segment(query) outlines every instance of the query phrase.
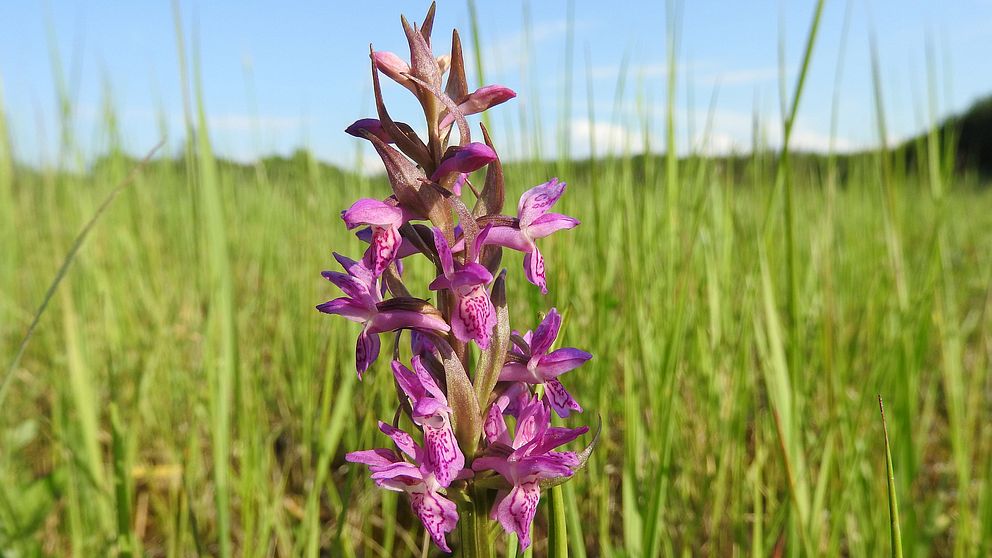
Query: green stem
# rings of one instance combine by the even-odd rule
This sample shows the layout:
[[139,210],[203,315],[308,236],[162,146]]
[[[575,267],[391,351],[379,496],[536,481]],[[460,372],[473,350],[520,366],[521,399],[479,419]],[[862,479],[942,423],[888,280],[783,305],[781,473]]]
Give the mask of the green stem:
[[485,490],[469,488],[467,492],[468,499],[459,504],[458,512],[459,516],[458,529],[460,537],[460,547],[457,552],[457,556],[464,558],[495,558],[496,554],[490,532],[490,521],[488,517],[488,500]]

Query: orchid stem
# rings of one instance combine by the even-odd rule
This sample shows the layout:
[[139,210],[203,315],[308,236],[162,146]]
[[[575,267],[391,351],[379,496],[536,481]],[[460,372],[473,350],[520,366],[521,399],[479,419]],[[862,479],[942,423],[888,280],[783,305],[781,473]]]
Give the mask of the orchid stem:
[[458,555],[462,558],[495,558],[496,554],[490,532],[488,514],[489,504],[485,489],[468,488],[469,499],[459,507],[459,521],[458,526],[461,539],[461,547]]

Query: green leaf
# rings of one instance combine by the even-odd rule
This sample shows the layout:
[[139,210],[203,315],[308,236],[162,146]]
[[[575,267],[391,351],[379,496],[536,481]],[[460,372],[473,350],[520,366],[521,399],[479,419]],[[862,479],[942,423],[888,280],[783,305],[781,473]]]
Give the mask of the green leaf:
[[479,404],[471,383],[465,370],[454,351],[444,338],[434,336],[434,342],[440,353],[447,386],[447,396],[449,404],[453,411],[452,420],[457,440],[466,457],[471,457],[477,448],[482,426]]
[[598,415],[598,425],[591,441],[582,451],[578,453],[579,463],[573,470],[573,475],[568,477],[562,477],[541,481],[539,485],[543,488],[551,488],[566,483],[575,476],[575,474],[585,468],[592,453],[598,444],[602,427],[602,417]]

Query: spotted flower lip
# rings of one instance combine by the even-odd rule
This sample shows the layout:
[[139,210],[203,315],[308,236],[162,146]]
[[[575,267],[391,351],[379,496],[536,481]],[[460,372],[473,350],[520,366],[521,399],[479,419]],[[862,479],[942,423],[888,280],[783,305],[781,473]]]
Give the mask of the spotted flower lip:
[[[420,250],[410,240],[403,238],[395,256],[397,260],[403,259],[420,253]],[[460,225],[456,225],[454,230],[457,241],[451,248],[452,252],[461,252],[464,248],[464,237]],[[372,227],[365,227],[355,232],[356,237],[364,242],[371,243],[373,238],[373,231]]]
[[442,273],[429,286],[430,290],[450,289],[454,295],[456,303],[451,316],[451,328],[456,338],[465,342],[474,340],[483,350],[489,347],[492,331],[496,323],[496,311],[486,287],[493,279],[492,274],[482,265],[474,261],[490,229],[488,227],[479,233],[466,259],[468,263],[456,264],[451,250],[442,232],[438,228],[434,228],[434,242],[441,263]]
[[342,290],[346,296],[332,300],[317,306],[318,311],[339,315],[364,325],[356,343],[356,367],[359,379],[377,358],[380,350],[379,333],[403,329],[446,332],[451,329],[438,312],[425,301],[408,297],[396,298],[383,302],[376,278],[366,265],[336,253],[334,256],[347,273],[324,271],[322,275]]
[[433,473],[424,471],[423,463],[425,452],[408,433],[380,421],[379,429],[391,438],[396,445],[413,463],[406,461],[394,450],[382,448],[352,452],[346,455],[346,460],[353,463],[361,463],[367,465],[371,473],[371,478],[379,487],[389,490],[403,492],[409,495],[411,508],[420,520],[437,546],[446,552],[452,552],[446,541],[446,534],[454,530],[458,520],[456,504],[440,493],[441,485]]
[[519,200],[517,220],[507,223],[506,219],[493,219],[493,228],[486,240],[487,244],[497,245],[523,252],[525,274],[529,282],[540,287],[543,294],[547,294],[546,277],[544,259],[535,241],[548,236],[557,231],[574,228],[581,223],[576,219],[562,214],[548,212],[565,192],[566,184],[555,178],[525,192]]
[[561,418],[567,417],[572,411],[581,412],[582,408],[574,399],[560,382],[559,376],[580,366],[593,357],[590,353],[572,348],[563,348],[551,351],[561,326],[561,316],[553,307],[545,318],[533,333],[528,332],[522,340],[530,346],[515,347],[503,367],[499,377],[500,381],[521,382],[544,385],[544,398]]
[[472,468],[477,472],[492,470],[502,476],[512,487],[497,494],[491,513],[492,518],[498,520],[506,531],[516,533],[523,549],[531,545],[530,530],[539,502],[541,481],[571,476],[580,463],[578,456],[571,451],[553,451],[558,447],[572,441],[588,431],[588,427],[572,428],[550,427],[550,411],[546,403],[534,396],[520,411],[514,435],[510,436],[503,414],[506,401],[504,397],[491,406],[486,419],[484,431],[489,447],[486,453],[473,461]]
[[465,458],[456,440],[451,423],[452,410],[444,393],[428,370],[423,366],[420,356],[414,356],[412,360],[413,372],[397,359],[393,361],[392,366],[396,382],[411,402],[413,422],[424,430],[424,468],[434,474],[440,486],[447,487],[465,466]]
[[375,277],[379,277],[398,255],[403,240],[398,228],[407,221],[407,217],[401,208],[375,199],[363,198],[357,201],[348,209],[343,211],[341,216],[349,230],[365,225],[370,226],[371,230],[370,246],[366,255],[366,262]]

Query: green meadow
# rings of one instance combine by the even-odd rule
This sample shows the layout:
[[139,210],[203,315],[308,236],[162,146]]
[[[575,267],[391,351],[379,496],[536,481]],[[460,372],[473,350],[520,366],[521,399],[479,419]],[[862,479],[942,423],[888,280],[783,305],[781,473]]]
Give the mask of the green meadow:
[[[611,156],[604,145],[590,145],[591,157],[506,161],[508,207],[525,189],[558,175],[570,185],[557,210],[580,219],[583,225],[545,240],[549,296],[521,280],[508,283],[511,327],[531,330],[551,305],[566,313],[563,340],[596,356],[564,381],[587,411],[567,423],[603,429],[588,466],[562,488],[570,556],[888,556],[990,556],[992,549],[992,190],[979,173],[956,163],[956,136],[935,126],[912,141],[854,154],[797,154],[765,147],[736,157],[634,155],[657,146],[627,145]],[[354,368],[355,325],[319,314],[313,306],[339,295],[319,271],[336,268],[330,251],[357,254],[363,249],[338,216],[356,197],[389,195],[386,179],[333,168],[305,153],[240,165],[214,157],[194,63],[189,130],[200,130],[182,152],[156,156],[143,165],[127,154],[151,148],[121,144],[114,104],[108,101],[98,136],[110,153],[92,165],[81,164],[78,145],[94,133],[65,126],[57,164],[37,170],[12,160],[17,140],[0,127],[0,556],[421,556],[425,533],[401,497],[375,489],[364,468],[344,463],[345,452],[384,445],[375,420],[395,413],[395,386],[384,358],[358,382]],[[537,140],[522,108],[495,109],[491,131],[496,148]],[[689,124],[670,101],[659,137],[672,139]],[[547,555],[548,494],[537,517],[534,556]],[[787,129],[801,97],[805,63],[788,87]],[[640,98],[634,76],[620,77],[615,102]],[[879,396],[884,404],[893,479],[890,484]],[[885,136],[885,108],[877,92],[875,124]],[[408,271],[426,284],[431,269],[413,264]],[[520,268],[520,254],[506,252],[503,266]]]

